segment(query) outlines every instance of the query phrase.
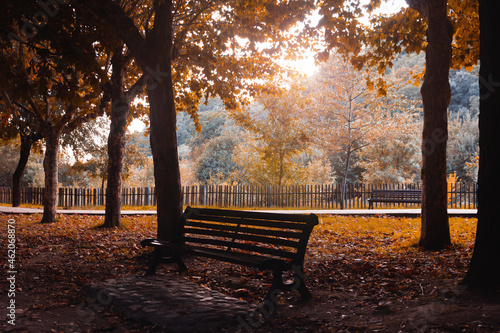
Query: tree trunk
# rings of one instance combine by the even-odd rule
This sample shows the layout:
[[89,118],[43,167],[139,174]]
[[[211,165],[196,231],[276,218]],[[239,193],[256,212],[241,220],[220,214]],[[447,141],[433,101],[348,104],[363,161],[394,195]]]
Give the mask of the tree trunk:
[[43,197],[44,199],[44,209],[41,223],[51,223],[56,221],[58,186],[58,172],[59,144],[60,134],[52,128],[52,132],[50,129],[44,132],[46,147],[43,164],[45,177],[45,185]]
[[21,134],[21,138],[20,157],[18,164],[13,174],[12,181],[12,207],[19,207],[21,202],[21,194],[20,187],[21,179],[28,161],[31,150],[32,145],[32,141],[30,135],[25,135]]
[[347,152],[346,161],[346,162],[342,184],[341,195],[341,210],[345,208],[347,189],[347,180],[350,161],[352,150],[351,152],[351,147],[349,144]]
[[480,151],[478,185],[478,223],[474,250],[470,265],[464,283],[473,288],[498,290],[500,286],[500,228],[498,207],[500,203],[500,172],[500,66],[497,61],[500,57],[500,45],[498,41],[500,37],[500,22],[498,15],[500,8],[500,2],[491,0],[479,0],[480,33],[480,103],[479,126],[480,132],[479,143]]
[[[148,93],[150,105],[151,133],[151,146],[154,163],[155,187],[156,185],[158,224],[158,239],[163,240],[170,240],[176,236],[179,227],[180,219],[182,212],[182,198],[176,134],[176,114],[174,105],[172,84],[171,80],[166,80],[159,85],[157,89],[148,89]],[[167,69],[170,73],[170,68]]]
[[150,105],[150,139],[153,158],[157,203],[157,216],[158,222],[157,239],[162,240],[171,240],[177,236],[181,224],[182,206],[182,197],[176,133],[176,116],[171,68],[172,62],[173,32],[173,9],[172,1],[155,1],[155,25],[159,27],[149,50],[148,68],[142,68],[150,75],[149,80],[145,81]]
[[451,243],[448,220],[447,209],[446,149],[448,132],[447,127],[447,110],[451,95],[450,87],[448,79],[451,60],[451,45],[453,33],[453,28],[447,17],[447,0],[426,0],[425,10],[428,26],[427,32],[426,69],[425,77],[421,90],[423,101],[423,123],[422,160],[422,183],[423,187],[422,206],[422,221],[419,245],[428,250],[439,250]]
[[282,181],[284,172],[284,154],[283,150],[280,150],[279,157],[279,171],[278,186],[280,186],[282,185]]
[[121,203],[122,181],[122,170],[126,151],[125,144],[125,138],[128,114],[129,114],[129,102],[125,95],[123,85],[123,73],[125,66],[125,60],[122,53],[122,49],[120,47],[113,56],[112,63],[112,94],[111,125],[108,140],[108,170],[106,196],[106,202],[104,228],[119,227],[121,219]]

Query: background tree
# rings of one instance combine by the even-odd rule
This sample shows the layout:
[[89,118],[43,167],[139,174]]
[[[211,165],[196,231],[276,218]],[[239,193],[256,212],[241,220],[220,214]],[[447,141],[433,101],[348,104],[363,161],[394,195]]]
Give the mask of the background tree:
[[[70,144],[63,139],[63,143],[71,147],[70,151],[71,155],[66,158],[66,164],[63,160],[61,167],[65,170],[58,175],[62,186],[69,187],[100,187],[103,191],[106,186],[108,171],[108,154],[107,137],[109,132],[105,130],[110,126],[109,119],[102,117],[93,122],[88,123],[72,133]],[[125,137],[127,150],[123,163],[121,174],[124,184],[130,187],[136,187],[153,186],[152,167],[152,161],[149,143],[149,138],[143,130],[131,133],[126,133]],[[83,145],[78,142],[73,140],[86,133],[87,139]],[[79,144],[79,150],[73,149],[73,144]],[[98,133],[94,133],[98,128],[105,131]]]
[[287,90],[282,89],[274,92],[261,94],[257,99],[259,105],[253,108],[247,108],[239,112],[233,112],[232,116],[236,123],[244,128],[254,135],[253,140],[249,137],[243,143],[244,147],[239,154],[239,163],[245,170],[249,181],[269,185],[281,185],[293,179],[297,180],[297,163],[292,159],[307,148],[307,137],[301,128],[299,114],[302,110],[300,93],[293,89]]
[[[130,114],[131,104],[134,98],[142,92],[142,87],[144,84],[144,76],[137,78],[137,72],[134,68],[130,69],[131,58],[122,44],[115,48],[111,60],[111,73],[110,84],[111,106],[111,121],[110,130],[107,143],[107,159],[108,157],[107,171],[106,201],[104,227],[119,227],[121,219],[121,207],[122,185],[123,171],[124,161],[126,157],[126,134],[127,126],[130,120]],[[126,86],[127,80],[133,82],[128,91]],[[128,78],[124,77],[129,69]]]
[[478,187],[478,220],[476,240],[470,266],[464,281],[469,287],[498,291],[500,286],[500,244],[498,240],[500,236],[500,225],[498,221],[498,205],[500,201],[500,194],[497,189],[500,184],[500,176],[498,170],[500,170],[500,92],[498,88],[500,80],[500,66],[498,62],[500,55],[500,45],[498,41],[500,37],[500,22],[496,14],[500,11],[500,3],[496,1],[479,0],[481,50],[480,55],[480,89],[479,142],[480,149]]
[[475,181],[477,178],[471,178],[467,170],[467,163],[471,161],[471,158],[479,154],[479,134],[478,121],[477,117],[472,117],[470,113],[459,118],[458,115],[449,121],[449,140],[447,148],[447,158],[448,156],[447,166],[448,174],[456,173],[456,175],[460,180],[469,181]]
[[323,158],[319,157],[321,158],[312,159],[308,162],[307,167],[305,173],[304,182],[308,184],[321,185],[332,183],[334,180],[331,163],[328,159]]
[[227,183],[231,185],[240,182],[239,171],[240,168],[234,160],[235,150],[238,145],[240,140],[233,134],[226,131],[221,135],[210,139],[202,148],[203,152],[196,162],[195,168],[196,178],[200,183],[209,184],[220,184]]
[[[152,14],[142,27],[132,20],[128,12],[116,1],[80,0],[79,4],[95,13],[98,17],[109,24],[106,29],[119,35],[144,73],[152,73],[156,84],[146,87],[150,109],[151,143],[155,169],[155,178],[158,202],[158,239],[170,239],[176,235],[182,211],[182,200],[177,146],[175,96],[179,110],[186,110],[196,119],[195,111],[197,103],[204,94],[207,99],[217,94],[221,96],[227,107],[235,107],[240,89],[251,90],[251,83],[243,78],[253,78],[257,75],[267,73],[271,70],[272,56],[278,53],[285,44],[292,46],[294,42],[282,34],[297,21],[304,20],[306,12],[314,7],[308,0],[283,3],[269,0],[254,6],[251,2],[211,1],[201,1],[194,3],[187,1],[156,0],[136,3],[134,9],[154,8]],[[270,42],[274,47],[260,50],[255,47],[257,42]]]
[[374,91],[368,72],[360,73],[348,62],[338,55],[332,55],[322,66],[317,76],[312,83],[308,99],[307,111],[303,115],[303,121],[306,125],[308,136],[313,144],[331,154],[333,153],[343,157],[341,178],[342,182],[341,208],[345,202],[349,172],[353,164],[352,160],[359,151],[376,140],[377,130],[383,123],[386,127],[389,121],[386,115],[387,106],[381,107],[384,99],[379,98],[378,94],[386,94],[386,91]]
[[[0,140],[0,153],[2,157],[0,161],[0,187],[10,187],[12,184],[12,176],[18,164],[19,160],[20,142],[19,138],[8,140]],[[43,161],[43,155],[41,151],[42,146],[39,140],[33,147],[27,164],[20,182],[21,186],[43,187],[44,182]]]
[[420,180],[420,174],[421,160],[420,147],[421,137],[415,133],[421,133],[420,119],[408,114],[397,115],[398,119],[393,119],[392,126],[383,128],[384,134],[379,136],[373,143],[362,150],[360,154],[360,162],[356,163],[363,169],[363,180],[368,183],[376,184],[399,183],[414,183]]
[[[50,52],[48,45],[43,43],[36,47],[25,47],[18,44],[3,53],[5,63],[10,65],[15,75],[5,79],[7,86],[4,91],[6,103],[16,123],[40,133],[45,138],[45,148],[44,169],[45,173],[44,214],[41,222],[54,222],[56,218],[58,178],[58,164],[61,135],[72,131],[82,123],[95,118],[103,112],[102,108],[91,106],[101,104],[94,99],[99,96],[100,90],[96,87],[89,87],[86,83],[84,75],[75,68],[57,56],[51,58],[46,52]],[[31,114],[29,118],[21,118],[21,113]]]
[[[470,67],[476,63],[478,58],[477,18],[477,3],[473,1],[450,1],[449,8],[446,0],[406,0],[410,7],[388,17],[381,16],[372,16],[369,27],[364,26],[359,18],[362,11],[359,5],[348,6],[349,1],[324,1],[320,11],[323,16],[319,26],[326,27],[326,41],[330,47],[338,47],[344,54],[353,53],[352,62],[359,68],[368,65],[377,67],[380,74],[392,63],[396,55],[404,50],[409,53],[426,50],[426,73],[421,90],[424,109],[422,147],[422,177],[423,187],[422,210],[422,223],[420,245],[426,249],[439,249],[451,243],[447,214],[446,153],[447,127],[447,109],[450,99],[450,89],[448,79],[450,65],[455,68]],[[380,5],[381,1],[371,1],[365,8],[369,14]]]
[[[16,123],[9,112],[9,108],[4,104],[0,104],[2,118],[2,122],[0,124],[0,139],[7,142],[19,136],[20,141],[19,152],[19,157],[17,165],[10,178],[10,183],[12,190],[12,206],[16,207],[20,206],[21,200],[21,180],[28,162],[32,147],[35,143],[42,139],[42,134],[28,127],[26,127]],[[19,117],[25,118],[30,116],[21,109],[20,112]],[[9,97],[4,93],[3,99],[4,103],[9,101]]]

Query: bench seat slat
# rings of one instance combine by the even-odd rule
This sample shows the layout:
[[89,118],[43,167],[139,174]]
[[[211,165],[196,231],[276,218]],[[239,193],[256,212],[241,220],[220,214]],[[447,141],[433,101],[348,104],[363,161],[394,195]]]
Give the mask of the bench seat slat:
[[246,219],[226,217],[210,216],[192,215],[187,219],[186,224],[188,225],[193,222],[198,221],[207,221],[225,223],[238,225],[238,224],[250,226],[257,226],[275,228],[297,230],[304,230],[308,228],[308,225],[304,223],[284,222],[280,221],[258,220],[250,219]]
[[266,268],[270,268],[268,266],[279,265],[284,269],[291,266],[290,265],[294,260],[286,259],[276,259],[254,254],[237,252],[229,252],[226,250],[209,248],[193,245],[183,245],[173,242],[160,241],[153,239],[144,240],[143,246],[149,246],[165,248],[170,248],[183,251],[185,253],[197,255],[244,265],[249,265],[253,267]]
[[252,228],[243,226],[239,226],[223,224],[213,223],[209,223],[190,221],[189,225],[184,227],[184,230],[188,231],[192,227],[204,228],[217,230],[221,230],[253,234],[295,239],[302,239],[302,230],[296,231],[295,232],[288,229],[278,230],[280,229],[266,229],[254,227]]
[[369,199],[373,202],[401,202],[401,200],[403,200],[414,203],[420,203],[421,201],[420,199],[416,200],[418,199]]
[[235,240],[243,240],[250,241],[281,246],[296,248],[299,246],[299,242],[286,239],[279,238],[273,237],[267,237],[249,234],[239,233],[234,233],[223,231],[204,229],[199,229],[191,228],[189,229],[185,229],[185,234],[209,235],[218,237],[229,238]]
[[274,265],[278,265],[284,270],[291,267],[292,261],[288,260],[270,259],[267,257],[244,253],[230,252],[214,249],[209,249],[201,247],[191,246],[185,248],[185,252],[191,254],[211,258],[242,265],[260,268],[268,268],[270,264]]
[[256,219],[273,221],[280,221],[310,223],[314,221],[315,219],[314,215],[292,214],[281,214],[263,212],[247,211],[239,211],[219,209],[201,208],[196,208],[196,212],[190,216],[193,217],[198,217],[204,221],[207,216],[228,217],[232,217],[248,219]]
[[270,248],[244,243],[234,242],[225,240],[205,238],[185,237],[183,238],[187,245],[188,243],[199,244],[206,244],[225,247],[225,248],[236,249],[253,252],[255,253],[268,254],[274,256],[283,258],[292,259],[296,257],[296,253],[283,250],[275,248]]

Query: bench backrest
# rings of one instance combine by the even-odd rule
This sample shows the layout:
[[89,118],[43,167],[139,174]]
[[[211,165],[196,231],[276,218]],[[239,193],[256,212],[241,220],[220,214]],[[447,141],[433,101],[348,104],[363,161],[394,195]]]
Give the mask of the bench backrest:
[[307,215],[270,213],[187,207],[183,216],[184,220],[183,235],[182,241],[187,245],[200,247],[211,248],[228,251],[248,253],[292,261],[303,261],[309,237],[314,226],[318,224],[318,217],[313,214]]
[[422,191],[420,190],[372,190],[372,194],[371,198],[374,199],[392,199],[413,200],[411,199],[417,200],[421,200]]

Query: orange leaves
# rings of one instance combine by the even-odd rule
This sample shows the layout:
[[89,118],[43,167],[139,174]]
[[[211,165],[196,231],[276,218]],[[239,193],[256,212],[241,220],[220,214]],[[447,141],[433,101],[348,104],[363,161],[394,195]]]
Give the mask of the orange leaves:
[[436,252],[426,252],[416,247],[420,230],[420,219],[402,218],[383,216],[374,217],[354,216],[332,216],[321,218],[319,226],[314,230],[309,243],[305,269],[313,282],[313,288],[352,293],[356,291],[364,296],[376,297],[386,302],[392,298],[408,300],[423,296],[439,297],[430,281],[453,281],[464,276],[472,253],[471,249],[475,239],[475,219],[450,218],[450,225],[454,244],[451,248]]
[[[406,253],[415,251],[414,245],[417,244],[420,232],[420,219],[411,218],[381,217],[347,216],[333,216],[322,218],[318,227],[313,231],[309,247],[314,255],[329,256],[338,254],[359,256],[367,253],[371,255],[380,254],[404,255]],[[453,243],[467,249],[473,245],[475,237],[475,219],[450,218],[450,227]]]
[[59,256],[70,255],[84,262],[101,262],[103,258],[113,259],[119,257],[125,257],[129,258],[142,253],[143,249],[138,245],[140,240],[153,236],[156,231],[156,216],[127,216],[123,218],[123,227],[116,229],[102,229],[101,226],[104,220],[102,216],[82,215],[59,215],[56,223],[48,224],[40,224],[39,221],[41,217],[38,213],[33,215],[21,215],[13,217],[19,227],[18,231],[22,251],[48,252],[56,261]]

